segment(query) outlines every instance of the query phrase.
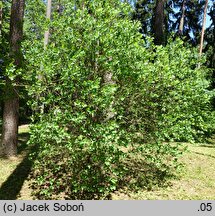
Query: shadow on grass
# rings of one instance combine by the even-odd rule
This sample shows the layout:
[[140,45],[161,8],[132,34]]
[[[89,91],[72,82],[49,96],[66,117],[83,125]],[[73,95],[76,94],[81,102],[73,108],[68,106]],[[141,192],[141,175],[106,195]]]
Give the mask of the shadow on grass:
[[169,186],[170,182],[167,180],[175,178],[175,173],[167,172],[168,168],[165,170],[158,169],[153,163],[151,164],[143,160],[139,160],[137,160],[133,159],[124,164],[124,166],[127,170],[127,172],[124,177],[121,181],[119,185],[119,189],[122,188],[126,188],[128,193],[129,191],[133,192],[137,192],[141,189],[143,189],[149,191],[153,190],[156,187],[165,187]]
[[29,173],[31,168],[32,164],[27,155],[23,160],[16,168],[13,172],[8,178],[2,185],[0,189],[0,200],[16,200],[19,193],[21,189],[24,182],[28,176]]
[[26,139],[28,136],[28,134],[21,134],[20,136],[19,134],[19,139],[18,154],[20,154],[22,152],[26,151],[27,153],[23,160],[22,161],[15,169],[10,175],[5,182],[1,185],[0,190],[0,200],[15,200],[17,199],[24,182],[27,178],[29,175],[33,164],[33,160],[31,159],[30,158],[30,154],[33,152],[37,151],[37,149],[35,146],[29,147],[27,147],[26,140]]
[[211,148],[215,148],[215,144],[213,143],[209,143],[211,144],[202,144],[198,146],[200,147],[204,147]]
[[192,151],[194,154],[202,155],[208,157],[215,158],[215,156],[203,153]]

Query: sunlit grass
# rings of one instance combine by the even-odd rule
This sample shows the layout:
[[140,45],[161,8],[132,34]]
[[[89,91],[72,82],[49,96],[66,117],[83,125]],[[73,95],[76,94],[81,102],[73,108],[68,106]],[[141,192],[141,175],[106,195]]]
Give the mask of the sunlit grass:
[[29,133],[29,125],[25,124],[27,125],[23,125],[19,126],[18,130],[19,134],[28,133]]

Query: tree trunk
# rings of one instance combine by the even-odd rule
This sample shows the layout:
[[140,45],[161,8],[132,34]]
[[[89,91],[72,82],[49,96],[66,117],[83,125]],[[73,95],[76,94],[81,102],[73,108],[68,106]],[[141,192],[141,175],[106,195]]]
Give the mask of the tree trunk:
[[154,21],[153,25],[154,33],[154,42],[156,45],[160,45],[164,44],[164,13],[164,5],[166,1],[167,0],[157,0],[154,14]]
[[[7,76],[6,79],[5,96],[7,97],[4,102],[3,120],[2,143],[5,153],[8,157],[12,156],[16,156],[17,152],[18,132],[19,106],[19,102],[18,89],[15,87],[18,80],[12,82]],[[25,0],[13,0],[11,8],[10,27],[10,56],[14,59],[14,63],[17,68],[21,67],[22,59],[23,57],[21,51],[21,42],[23,35],[23,24],[24,10]]]
[[3,4],[1,0],[0,3],[0,37],[1,37],[2,23],[3,7]]
[[179,34],[182,35],[183,35],[184,25],[185,12],[186,0],[183,0],[182,7],[182,13],[179,26]]
[[[19,100],[18,96],[13,95],[12,99],[11,97],[7,99],[4,101],[3,116],[2,138],[2,143],[5,155],[9,156],[7,157],[16,156],[17,152],[18,132],[18,126],[19,112],[18,114],[19,106]],[[10,91],[11,94],[14,89],[14,87],[10,86],[12,87],[6,91]],[[10,80],[7,79],[7,88],[9,88],[10,84]],[[16,94],[15,92],[12,93]]]
[[[47,5],[46,17],[49,21],[51,18],[51,12],[52,0],[48,0]],[[49,36],[49,28],[45,31],[44,38],[44,48],[45,50],[48,44]]]
[[206,0],[205,3],[204,14],[202,26],[201,36],[200,47],[199,54],[201,57],[203,48],[204,36],[206,22],[207,9],[208,5],[208,0]]

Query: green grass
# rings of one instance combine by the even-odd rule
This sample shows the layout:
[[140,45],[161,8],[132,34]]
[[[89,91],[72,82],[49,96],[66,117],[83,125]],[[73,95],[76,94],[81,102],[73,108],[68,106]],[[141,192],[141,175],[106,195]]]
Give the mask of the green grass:
[[184,153],[183,157],[181,159],[185,165],[177,179],[171,180],[167,186],[162,188],[158,187],[150,191],[144,190],[140,190],[137,192],[127,191],[126,188],[122,191],[112,194],[112,198],[117,200],[121,199],[138,200],[215,200],[215,145],[209,144],[183,144],[188,146],[188,152]]
[[[127,200],[149,200],[195,200],[200,199],[202,200],[215,199],[215,144],[182,144],[188,146],[188,151],[182,156],[181,160],[185,165],[177,179],[172,180],[164,187],[155,187],[150,191],[142,189],[137,192],[129,191],[125,185],[124,189],[112,194],[111,199],[118,200],[116,199]],[[29,187],[29,183],[28,176],[32,165],[28,158],[29,147],[26,145],[29,130],[27,126],[23,126],[19,128],[19,139],[18,158],[8,159],[0,156],[0,199],[34,199],[31,195],[31,190]]]

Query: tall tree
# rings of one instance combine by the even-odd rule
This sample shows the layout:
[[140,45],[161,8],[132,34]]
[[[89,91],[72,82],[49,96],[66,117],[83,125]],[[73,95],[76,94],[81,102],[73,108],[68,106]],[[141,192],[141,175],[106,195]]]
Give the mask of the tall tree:
[[154,34],[154,41],[156,45],[159,45],[164,44],[165,35],[164,34],[164,30],[165,22],[164,24],[165,19],[164,12],[164,6],[166,2],[166,0],[157,0],[156,3],[154,14],[153,30]]
[[180,0],[176,1],[158,0],[137,0],[134,6],[135,10],[132,18],[140,21],[142,26],[141,31],[144,37],[153,35],[155,38],[155,44],[165,44],[166,40],[171,32],[179,33],[179,36],[182,32],[185,40],[191,42],[195,47],[199,42],[202,24],[201,19],[201,15],[202,17],[205,1],[203,0]]
[[210,67],[213,68],[214,73],[215,75],[215,2],[214,2],[210,10],[209,15],[211,20],[211,24],[209,28],[209,34],[208,41],[210,47],[211,45],[211,57],[209,58],[210,60]]
[[186,0],[183,0],[182,7],[181,12],[182,10],[182,14],[180,19],[179,30],[179,34],[182,35],[183,35],[184,24],[185,12]]
[[[205,42],[205,46],[203,50],[207,57],[207,67],[211,68],[212,74],[212,88],[215,89],[215,1],[214,3],[210,5],[210,8],[208,14],[209,15],[208,18],[211,22],[210,26],[205,30],[204,40]],[[213,105],[215,108],[215,98],[213,101]]]
[[3,8],[3,4],[1,0],[0,2],[0,38],[1,36],[2,22],[2,18]]
[[172,22],[170,25],[171,31],[178,32],[180,36],[181,34],[182,32],[185,39],[185,40],[191,43],[195,46],[199,43],[200,34],[201,30],[201,16],[203,13],[204,1],[202,0],[179,0],[177,1],[171,1],[171,6],[173,9],[171,13],[171,16]]
[[202,27],[201,35],[200,46],[199,52],[200,56],[201,56],[203,48],[204,36],[205,30],[206,20],[207,10],[208,4],[208,0],[205,0],[205,4],[204,13]]
[[[2,140],[2,144],[4,148],[5,153],[8,157],[12,156],[16,156],[17,152],[18,132],[19,108],[19,99],[18,90],[15,83],[19,81],[17,80],[13,81],[6,75],[6,81],[5,94],[7,97],[4,102],[3,121]],[[12,0],[11,10],[10,23],[10,55],[13,60],[15,65],[17,69],[21,67],[22,60],[21,43],[23,35],[23,24],[24,10],[25,0]]]

